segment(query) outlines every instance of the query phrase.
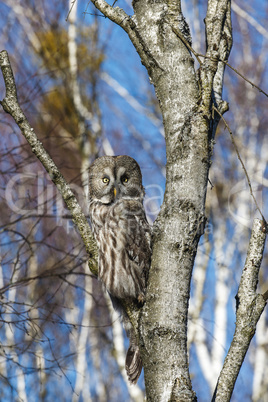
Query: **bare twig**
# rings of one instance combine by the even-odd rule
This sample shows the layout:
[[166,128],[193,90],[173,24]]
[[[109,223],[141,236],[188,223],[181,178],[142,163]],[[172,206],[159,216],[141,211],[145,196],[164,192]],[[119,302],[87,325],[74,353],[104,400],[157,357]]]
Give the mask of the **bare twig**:
[[37,157],[43,165],[53,182],[60,192],[72,216],[72,219],[76,225],[86,248],[86,250],[90,258],[89,263],[89,267],[94,274],[97,274],[97,247],[89,225],[85,216],[74,194],[52,159],[44,148],[42,143],[38,139],[33,129],[30,125],[27,119],[19,105],[17,95],[16,85],[7,52],[4,50],[0,52],[0,64],[6,88],[6,97],[0,102],[4,110],[11,115],[17,124],[25,138],[31,147],[32,151]]
[[200,65],[202,64],[202,60],[198,57],[203,55],[197,53],[192,47],[189,43],[180,32],[178,29],[173,26],[171,26],[172,30],[176,35],[185,45],[188,49],[189,50],[193,53]]
[[226,127],[229,132],[233,146],[234,146],[237,156],[241,164],[243,169],[246,176],[247,181],[249,186],[250,192],[251,195],[254,201],[255,205],[261,216],[265,225],[266,226],[267,226],[267,222],[259,207],[256,199],[253,192],[252,188],[251,181],[248,174],[245,166],[243,161],[241,157],[236,143],[232,132],[228,124],[218,109],[213,105],[213,109],[217,112],[223,121]]
[[264,300],[267,302],[268,298],[268,289],[263,295]]
[[216,59],[212,57],[196,52],[183,36],[180,32],[179,30],[172,26],[172,30],[180,39],[185,45],[193,54],[196,58],[200,65],[202,64],[200,57],[209,59],[213,61],[223,62],[226,65],[231,69],[238,75],[255,88],[257,89],[267,97],[268,97],[268,93],[267,93],[247,78],[236,69],[233,67],[225,60],[219,59],[221,58]]
[[73,0],[69,11],[65,20],[67,23],[70,14],[73,8],[76,1],[77,0]]
[[[259,207],[253,192],[251,182],[245,166],[241,157],[236,143],[232,132],[229,126],[223,116],[217,108],[213,104],[213,108],[218,114],[222,119],[224,123],[230,134],[232,142],[239,160],[246,176],[250,191],[250,193],[253,199],[257,209],[259,212],[266,226],[267,224],[266,220],[264,217]],[[207,56],[205,56],[196,52],[195,51],[179,31],[179,30],[175,28],[172,25],[172,29],[175,34],[180,38],[185,45],[194,55],[197,59],[200,64],[202,63],[199,57],[200,56],[201,57],[213,59]],[[266,96],[268,96],[268,94],[245,77],[235,69],[226,61],[218,59],[217,61],[220,61],[224,63],[234,71],[246,81],[256,88]]]
[[[91,274],[88,274],[84,272],[73,271],[73,270],[65,272],[50,271],[50,270],[44,272],[40,274],[27,277],[18,278],[18,279],[11,281],[7,283],[1,288],[0,289],[0,297],[3,297],[4,293],[12,289],[22,285],[28,285],[30,282],[42,279],[53,278],[59,278],[63,280],[63,278],[65,278],[69,275],[83,276],[83,277],[87,276],[91,276]],[[78,288],[78,287],[79,286],[75,285],[74,286]]]
[[[248,79],[237,70],[228,63],[227,61],[219,59],[218,61],[220,61],[227,65],[230,69],[231,69],[238,75],[251,85],[257,89],[267,97],[268,97],[268,93],[267,93],[264,91],[259,87],[251,81]],[[209,56],[205,56],[201,54],[198,54],[198,56],[206,58]]]
[[133,44],[137,51],[140,56],[142,62],[146,68],[150,71],[152,64],[158,67],[162,71],[164,71],[150,51],[148,47],[140,34],[134,21],[122,8],[118,7],[113,7],[104,0],[91,0],[92,4],[101,12],[102,12],[104,16],[108,18],[113,22],[120,26],[128,35]]

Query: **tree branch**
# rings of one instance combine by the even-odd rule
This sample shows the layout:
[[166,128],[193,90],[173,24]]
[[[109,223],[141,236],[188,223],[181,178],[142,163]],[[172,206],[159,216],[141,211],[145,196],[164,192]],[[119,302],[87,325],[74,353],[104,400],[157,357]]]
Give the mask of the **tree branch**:
[[260,92],[264,94],[267,98],[268,97],[268,93],[267,93],[243,75],[236,69],[233,67],[225,60],[221,57],[217,59],[212,59],[214,58],[197,52],[196,52],[183,36],[179,31],[179,30],[172,26],[172,29],[175,34],[179,37],[186,46],[193,54],[196,58],[200,65],[202,64],[202,59],[201,61],[200,57],[205,58],[207,58],[213,61],[217,61],[223,63],[236,73],[239,76]]
[[247,170],[243,161],[240,155],[238,147],[235,140],[232,132],[224,117],[222,115],[220,111],[214,106],[213,107],[213,108],[218,114],[223,121],[225,125],[225,126],[229,132],[231,139],[233,145],[239,161],[240,161],[241,164],[247,180],[250,192],[251,195],[255,204],[255,205],[261,216],[265,226],[267,227],[267,222],[258,204],[253,192],[250,178],[249,177]]
[[228,60],[229,56],[232,46],[232,35],[231,12],[231,5],[229,1],[227,3],[227,8],[224,20],[219,44],[218,53],[218,64],[216,73],[214,77],[213,83],[214,101],[216,103],[218,110],[219,108],[222,114],[226,109],[226,102],[223,102],[222,98],[223,80],[224,73],[225,67],[225,63],[220,60]]
[[48,173],[51,179],[60,192],[72,216],[72,220],[76,225],[86,248],[86,250],[90,258],[88,263],[89,267],[93,274],[97,275],[98,270],[97,266],[98,254],[97,247],[89,225],[85,216],[75,196],[64,178],[38,138],[19,105],[17,95],[16,86],[11,66],[7,52],[4,50],[0,52],[0,64],[6,88],[6,97],[0,102],[4,110],[12,116],[27,141],[31,147],[32,151],[40,161]]
[[253,226],[247,256],[236,298],[237,302],[236,321],[236,327],[234,336],[230,347],[224,362],[223,368],[219,377],[212,401],[229,401],[232,395],[233,389],[242,364],[250,344],[250,342],[255,333],[257,323],[266,305],[266,301],[264,296],[256,292],[259,272],[264,250],[267,230],[267,226],[260,219],[254,219]]
[[[16,86],[10,62],[8,57],[8,53],[5,50],[0,53],[0,65],[4,78],[6,89],[6,97],[0,102],[4,110],[11,115],[19,127],[22,133],[31,147],[32,151],[40,161],[48,173],[51,179],[60,192],[71,214],[73,222],[75,223],[86,248],[89,257],[88,264],[91,272],[96,276],[98,275],[98,251],[96,243],[86,218],[77,200],[70,187],[60,172],[50,156],[44,148],[42,143],[38,139],[32,127],[31,127],[18,102]],[[138,319],[140,312],[140,308],[134,303],[124,303],[125,309],[136,332],[137,332]],[[26,278],[26,280],[31,280],[36,278]]]
[[151,67],[157,66],[161,70],[163,70],[151,53],[148,47],[142,37],[138,29],[135,21],[135,17],[131,18],[124,10],[118,7],[113,8],[106,1],[102,0],[91,0],[94,6],[108,18],[115,23],[121,27],[127,33],[129,37],[140,57],[142,63],[147,69],[150,75]]
[[230,10],[230,0],[209,0],[208,5],[207,14],[205,19],[206,27],[206,34],[207,46],[206,57],[201,67],[200,72],[202,95],[202,108],[207,115],[210,111],[212,88],[217,94],[217,104],[221,99],[222,84],[224,69],[225,65],[219,62],[219,58],[223,55],[223,59],[228,58],[232,44],[232,32]]

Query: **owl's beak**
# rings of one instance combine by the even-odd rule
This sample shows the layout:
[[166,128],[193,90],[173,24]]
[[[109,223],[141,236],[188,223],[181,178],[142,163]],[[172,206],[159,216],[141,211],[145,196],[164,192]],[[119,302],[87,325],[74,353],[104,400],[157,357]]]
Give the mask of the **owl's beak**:
[[117,191],[115,187],[114,188],[114,198],[116,198]]

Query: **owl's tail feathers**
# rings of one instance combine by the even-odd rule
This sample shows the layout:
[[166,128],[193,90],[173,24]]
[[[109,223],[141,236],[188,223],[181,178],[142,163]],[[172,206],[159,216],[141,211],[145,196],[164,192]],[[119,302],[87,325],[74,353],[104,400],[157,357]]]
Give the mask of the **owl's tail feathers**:
[[125,368],[127,373],[128,379],[132,384],[136,384],[138,380],[143,367],[139,349],[138,346],[134,345],[130,345],[130,346],[127,352],[125,364]]
[[139,348],[137,339],[135,331],[124,309],[121,308],[124,327],[126,331],[127,335],[129,339],[129,347],[126,355],[125,366],[126,371],[128,379],[131,384],[136,384],[138,380],[142,370],[143,366]]

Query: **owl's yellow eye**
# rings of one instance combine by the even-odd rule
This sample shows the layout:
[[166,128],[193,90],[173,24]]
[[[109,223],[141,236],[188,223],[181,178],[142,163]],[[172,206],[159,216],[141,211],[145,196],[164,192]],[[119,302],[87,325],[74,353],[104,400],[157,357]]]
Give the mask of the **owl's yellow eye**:
[[108,184],[110,180],[108,179],[110,178],[105,177],[102,179],[103,183]]
[[122,179],[123,183],[127,183],[128,182],[128,178],[126,177],[125,177]]

